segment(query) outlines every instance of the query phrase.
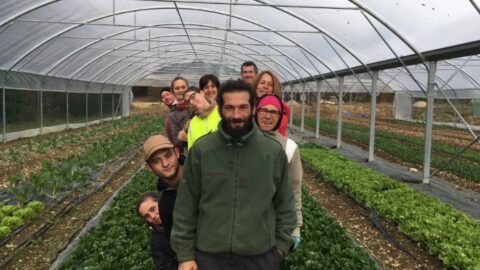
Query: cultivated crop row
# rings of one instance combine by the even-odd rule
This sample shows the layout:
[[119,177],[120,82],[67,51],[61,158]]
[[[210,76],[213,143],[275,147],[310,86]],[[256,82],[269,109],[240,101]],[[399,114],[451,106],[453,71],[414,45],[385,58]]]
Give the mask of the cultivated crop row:
[[1,202],[0,205],[0,240],[7,238],[13,231],[20,228],[24,225],[26,220],[31,220],[35,218],[36,214],[44,210],[44,203],[37,201],[32,201],[24,208],[18,208],[12,205],[8,205],[4,206]]
[[354,245],[345,228],[341,227],[334,218],[329,216],[323,206],[309,194],[303,190],[302,193],[302,203],[303,225],[301,229],[301,243],[298,249],[288,255],[282,265],[281,269],[288,270],[313,269],[377,269],[377,264],[367,256],[363,248]]
[[71,192],[76,189],[85,192],[85,185],[90,181],[94,180],[95,176],[94,173],[104,167],[107,163],[115,160],[123,154],[128,152],[140,142],[144,141],[147,137],[158,132],[163,126],[164,118],[159,118],[155,119],[150,119],[139,126],[106,138],[101,138],[96,142],[85,146],[85,151],[79,154],[69,153],[67,158],[57,158],[58,164],[53,164],[44,160],[40,172],[30,174],[27,180],[23,180],[23,175],[19,174],[9,179],[12,185],[5,190],[14,195],[14,199],[7,202],[11,205],[15,200],[20,209],[33,195],[37,198],[46,198],[57,199],[58,194]]
[[113,121],[98,125],[93,126],[88,130],[83,128],[75,130],[67,134],[58,136],[52,135],[44,138],[40,137],[36,137],[35,139],[26,141],[25,143],[13,145],[2,151],[0,151],[0,160],[15,162],[21,162],[27,156],[36,153],[44,154],[51,149],[61,149],[67,144],[85,141],[90,138],[94,138],[100,134],[108,133],[116,129],[120,129],[141,121],[146,119],[139,117],[133,117],[131,118],[119,121]]
[[348,193],[358,201],[362,203],[392,223],[398,226],[399,230],[428,248],[430,254],[439,256],[446,266],[458,269],[480,269],[480,222],[446,204],[441,203],[438,199],[430,197],[424,193],[412,189],[400,182],[367,168],[363,167],[332,151],[309,145],[301,147],[302,159],[310,163],[314,171],[320,174],[325,181],[331,182],[340,189]]
[[97,141],[91,144],[85,146],[85,151],[80,154],[68,153],[68,158],[61,158],[57,159],[58,163],[55,165],[47,161],[42,161],[42,167],[39,173],[30,173],[28,181],[22,181],[23,175],[20,174],[9,179],[13,186],[9,188],[9,192],[14,194],[20,208],[33,191],[40,196],[46,195],[55,199],[59,192],[63,190],[69,190],[77,186],[82,186],[89,180],[87,176],[92,172],[99,170],[107,161],[111,160],[118,155],[125,152],[138,143],[161,128],[163,119],[154,120],[152,119],[133,129],[105,138],[101,138]]
[[[145,222],[136,215],[136,201],[143,192],[155,190],[156,178],[153,174],[144,169],[137,174],[119,193],[112,203],[109,209],[105,211],[98,226],[91,229],[81,238],[75,249],[59,269],[93,268],[98,269],[154,269],[149,246],[150,233]],[[354,246],[352,240],[348,237],[345,229],[338,225],[334,219],[328,216],[322,206],[308,194],[303,192],[303,206],[304,224],[302,228],[302,241],[298,249],[294,252],[289,254],[282,265],[282,269],[376,269],[376,263],[372,261],[361,247]]]
[[[420,147],[423,147],[423,142],[420,142],[421,139],[408,136],[381,131],[376,131],[375,142],[375,148],[399,158],[407,162],[421,165],[423,162],[423,151]],[[455,160],[449,164],[443,170],[472,181],[480,182],[480,166],[477,164],[466,162],[459,160]],[[349,124],[342,124],[347,128],[342,130],[342,136],[362,143],[365,145],[369,145],[369,138],[368,129]],[[329,134],[336,135],[337,131],[336,121],[331,120],[321,120],[320,130]],[[442,151],[449,154],[454,154],[456,150],[461,151],[456,147],[435,142],[433,144],[433,150]],[[433,153],[431,154],[431,166],[437,168],[442,166],[449,158]],[[476,162],[480,158],[480,153],[472,151],[467,151],[460,156]],[[312,118],[306,118],[305,124],[315,128],[315,120]],[[418,147],[412,146],[402,142],[407,142],[418,145]]]

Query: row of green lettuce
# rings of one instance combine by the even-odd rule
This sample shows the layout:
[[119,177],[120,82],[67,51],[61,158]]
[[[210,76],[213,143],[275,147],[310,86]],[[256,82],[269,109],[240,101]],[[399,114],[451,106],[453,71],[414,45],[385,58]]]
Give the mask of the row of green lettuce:
[[309,144],[301,146],[301,153],[302,159],[310,164],[315,172],[321,175],[325,181],[331,182],[340,189],[346,191],[357,200],[398,226],[399,230],[428,248],[430,254],[438,256],[446,266],[458,269],[480,269],[480,220],[473,219],[468,215],[456,210],[452,206],[441,203],[438,199],[430,197],[424,193],[411,189],[407,185],[367,168],[363,167],[332,151]]
[[[108,209],[103,213],[99,226],[90,229],[85,235],[81,236],[80,240],[75,249],[59,268],[63,269],[154,269],[150,251],[149,242],[150,233],[145,222],[136,215],[136,201],[143,192],[155,190],[156,176],[144,169],[139,172],[117,195]],[[323,207],[309,195],[303,192],[303,215],[302,240],[298,249],[288,255],[282,265],[282,269],[376,269],[376,263],[370,259],[362,248],[354,245],[352,240],[347,236],[347,232],[332,218],[327,215]]]
[[[26,178],[21,174],[9,178],[11,186],[7,188],[7,192],[13,194],[18,206],[3,206],[12,210],[15,207],[22,208],[33,194],[40,198],[51,198],[56,199],[59,194],[71,192],[71,191],[77,189],[85,192],[84,185],[92,178],[91,174],[101,169],[109,161],[113,160],[150,136],[156,134],[159,130],[163,129],[164,118],[150,118],[137,127],[130,129],[126,129],[119,133],[106,138],[101,138],[93,143],[84,145],[85,150],[78,154],[70,152],[66,158],[57,158],[57,164],[53,164],[46,160],[42,161],[42,166],[39,172],[32,173]],[[10,225],[10,230],[4,226],[0,232],[0,239],[6,238],[16,229],[24,225],[23,219],[34,219],[35,212],[30,211],[27,206],[25,211],[17,211],[17,216],[5,216],[0,225]],[[22,214],[29,218],[21,217]],[[9,201],[10,205],[13,200]]]
[[[420,138],[414,138],[409,136],[377,130],[375,133],[375,148],[399,158],[407,162],[422,165],[424,153],[423,150],[423,140]],[[480,182],[480,165],[459,160],[455,160],[449,164],[443,170],[463,178],[477,182]],[[359,142],[365,145],[369,145],[369,139],[368,128],[358,126],[344,123],[342,126],[342,136]],[[337,135],[337,122],[332,120],[322,119],[320,123],[320,130],[329,134]],[[442,152],[453,155],[461,150],[460,148],[435,142],[432,143],[433,150]],[[431,159],[431,167],[438,168],[450,159],[432,152]],[[469,159],[477,163],[480,159],[480,153],[473,151],[466,151],[460,157]],[[305,122],[306,126],[315,127],[315,119],[306,117]],[[420,146],[417,147],[404,143],[406,142]],[[296,122],[300,120],[295,119]]]
[[105,134],[117,129],[123,129],[137,122],[145,121],[146,117],[132,117],[127,119],[123,119],[120,121],[110,121],[100,125],[90,126],[89,129],[82,128],[73,130],[65,134],[58,134],[60,135],[51,134],[46,137],[36,137],[32,140],[29,140],[21,144],[15,144],[0,152],[0,160],[4,160],[14,162],[22,162],[24,158],[35,153],[45,153],[51,149],[62,149],[66,145],[72,143],[85,142],[87,139],[96,137],[99,134]]
[[140,126],[130,129],[125,129],[121,132],[106,138],[101,138],[94,142],[83,145],[84,149],[81,153],[77,153],[69,152],[67,158],[56,158],[57,164],[53,164],[46,160],[42,160],[42,166],[39,172],[33,172],[27,177],[21,174],[16,175],[9,178],[11,185],[7,190],[14,195],[19,207],[22,207],[31,194],[35,193],[40,196],[47,196],[55,199],[60,192],[74,188],[83,186],[89,179],[89,174],[93,171],[97,171],[108,161],[113,159],[147,138],[147,137],[156,133],[163,128],[164,118],[152,118],[145,121]]
[[5,206],[0,202],[0,240],[7,238],[14,230],[18,229],[23,226],[26,222],[25,221],[31,220],[35,218],[36,214],[44,210],[45,207],[43,203],[38,201],[31,201],[27,206],[23,208],[19,208],[10,204]]

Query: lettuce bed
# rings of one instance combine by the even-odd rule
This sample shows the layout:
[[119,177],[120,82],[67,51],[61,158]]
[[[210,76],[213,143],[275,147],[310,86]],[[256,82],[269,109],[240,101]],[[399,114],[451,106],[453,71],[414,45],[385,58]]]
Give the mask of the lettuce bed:
[[[145,169],[139,172],[128,185],[124,187],[113,201],[109,209],[105,211],[98,226],[91,229],[81,238],[75,249],[63,263],[59,269],[154,269],[150,251],[149,242],[150,233],[144,221],[136,215],[136,202],[141,193],[155,189],[156,177]],[[376,263],[370,259],[362,248],[354,245],[352,240],[348,237],[345,229],[338,225],[335,219],[327,215],[323,207],[308,194],[303,192],[303,206],[304,224],[302,228],[302,241],[299,247],[294,253],[290,253],[282,264],[282,269],[376,269]]]
[[412,189],[404,184],[372,170],[361,166],[334,152],[309,144],[301,147],[301,153],[302,159],[310,163],[314,171],[322,175],[325,181],[332,182],[339,188],[349,193],[357,200],[398,226],[401,231],[412,238],[428,247],[430,253],[439,256],[446,266],[458,269],[480,269],[480,222],[446,204],[441,203],[438,199],[430,197],[424,193]]
[[[424,144],[423,139],[404,135],[377,130],[375,133],[375,148],[399,158],[407,162],[423,165],[423,148]],[[455,160],[449,164],[443,170],[469,180],[480,182],[480,166],[459,160]],[[362,127],[346,123],[342,123],[342,136],[360,142],[365,145],[369,145],[369,128]],[[436,151],[443,152],[452,156],[461,150],[460,148],[436,142],[432,142],[432,149]],[[333,120],[322,119],[320,125],[320,130],[333,135],[337,135],[337,122]],[[444,157],[438,154],[432,153],[431,158],[431,164],[433,168],[438,168],[451,158]],[[480,162],[480,153],[468,150],[460,156],[475,162]],[[316,124],[314,118],[305,118],[305,124],[314,128]],[[295,122],[299,122],[299,119],[294,119]],[[413,144],[419,146],[417,147],[408,144]]]

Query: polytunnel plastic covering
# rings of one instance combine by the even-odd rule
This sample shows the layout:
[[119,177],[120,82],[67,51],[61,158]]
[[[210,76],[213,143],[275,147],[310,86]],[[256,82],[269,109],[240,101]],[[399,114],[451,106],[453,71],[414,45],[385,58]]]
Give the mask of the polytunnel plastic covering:
[[[383,70],[379,76],[393,90],[403,91],[407,90],[420,91],[425,88],[426,60],[443,60],[437,72],[437,85],[444,85],[444,90],[459,89],[465,91],[479,89],[478,61],[480,30],[480,20],[478,1],[423,0],[385,1],[378,0],[292,1],[283,0],[267,1],[240,0],[190,1],[77,0],[21,1],[8,0],[0,2],[0,69],[8,72],[5,81],[19,84],[7,87],[22,88],[26,86],[65,89],[70,87],[70,80],[117,85],[132,85],[142,78],[154,75],[166,83],[179,74],[196,79],[204,73],[218,74],[221,80],[239,77],[239,67],[243,61],[252,60],[262,69],[272,69],[284,83],[321,80],[351,74],[359,81],[358,74],[370,72],[377,69]],[[98,87],[88,86],[85,91],[98,91]],[[39,75],[39,79],[26,78],[32,74]],[[56,80],[52,78],[63,78],[69,81]]]

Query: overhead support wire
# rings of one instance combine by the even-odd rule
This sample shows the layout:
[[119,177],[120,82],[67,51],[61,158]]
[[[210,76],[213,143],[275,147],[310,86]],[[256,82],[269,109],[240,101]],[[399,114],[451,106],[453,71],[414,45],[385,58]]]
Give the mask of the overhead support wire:
[[[62,35],[79,27],[111,16],[112,15],[104,15],[106,16],[101,16],[81,23],[68,28],[46,39],[35,47],[31,49],[22,56],[13,64],[11,68],[12,68],[19,62],[29,55],[38,48],[47,42],[51,41],[51,40],[59,37]],[[121,14],[125,14],[136,11],[163,9],[172,9],[171,7],[167,8],[161,8],[155,7],[157,8],[149,8],[129,10],[115,13],[118,15]],[[184,8],[186,9],[197,10],[225,15],[227,15],[222,12],[205,9],[197,8]],[[237,17],[238,19],[246,21],[264,28],[269,30],[269,28],[259,23],[241,17]],[[265,45],[268,45],[263,42],[250,36],[240,33],[236,34],[242,35]],[[288,57],[286,54],[276,48],[268,46],[285,56]],[[182,19],[183,28],[188,38],[189,36],[185,26]],[[290,39],[289,40],[293,43],[298,44],[296,45],[301,46],[301,45]],[[190,46],[194,47],[189,37],[190,43]],[[179,13],[178,5],[176,7],[177,12]],[[127,30],[123,32],[128,32],[128,30]],[[283,37],[288,39],[287,37],[283,36]],[[145,28],[144,26],[140,28]],[[250,50],[252,48],[247,48]]]
[[[84,24],[83,22],[71,21],[42,20],[28,19],[19,19],[15,22],[36,23],[56,24],[65,25],[75,25]],[[263,29],[257,29],[235,28],[229,28],[230,31],[244,32],[265,33],[271,33],[273,30]],[[315,34],[319,31],[307,30],[302,30],[280,29],[276,29],[275,31],[283,33]],[[162,24],[158,26],[150,26],[150,28],[157,28],[177,30],[181,30],[185,29],[181,26],[179,26],[175,23],[171,23],[167,24]],[[91,22],[87,25],[96,26],[112,26],[112,24],[102,23],[97,23]],[[122,27],[126,27],[131,28],[136,27],[136,24],[118,24],[118,23],[114,26]],[[189,30],[206,30],[200,27],[197,28],[189,26]],[[93,39],[91,38],[79,37],[75,37],[75,39]],[[224,31],[224,28],[217,27],[219,31]],[[289,46],[285,45],[278,44],[274,46]],[[126,39],[118,39],[121,40],[128,40]],[[195,24],[188,24],[191,25],[197,25]]]
[[6,27],[0,30],[0,34],[2,33],[9,28],[12,22],[24,15],[34,11],[43,7],[51,4],[57,2],[61,1],[59,0],[55,0],[51,1],[46,1],[37,5],[32,6],[27,9],[21,11],[9,17],[2,21],[0,21],[0,27],[7,25]]
[[[361,61],[359,57],[349,50],[347,46],[342,43],[331,34],[326,31],[319,26],[291,11],[284,8],[281,8],[277,6],[271,6],[286,14],[291,16],[317,30],[323,35],[321,36],[327,36],[346,51],[362,65],[368,70],[367,66]],[[337,79],[338,79],[337,73],[327,65],[313,53],[297,42],[282,34],[275,30],[275,33],[283,37],[291,42],[295,44],[300,48],[306,51],[313,57],[325,66],[330,72],[334,74]],[[268,1],[260,0],[255,0],[265,5],[269,5]]]
[[[323,75],[320,71],[314,64],[308,56],[307,58],[306,52],[305,54],[304,50],[300,50],[309,63],[311,64],[320,76],[322,79],[322,81],[325,81],[332,90],[335,91],[331,84],[330,83]],[[312,78],[317,82],[318,82],[314,77]]]
[[475,0],[470,0],[471,4],[472,4],[479,14],[480,14],[480,10],[479,6],[475,3]]
[[[231,27],[232,9],[232,0],[230,0],[229,11],[229,15],[226,20],[226,24],[224,34],[224,39],[221,50],[220,59],[220,67],[222,67],[223,61],[223,56],[225,53],[225,48],[227,40],[228,34],[228,32]],[[218,73],[219,77],[221,75],[219,69]]]
[[[444,97],[447,102],[451,107],[454,111],[455,113],[463,123],[473,137],[473,138],[477,138],[477,134],[475,132],[461,114],[456,107],[451,101],[449,97],[447,96],[443,90],[443,89],[450,81],[455,75],[459,73],[461,69],[468,61],[472,56],[465,62],[464,62],[460,69],[458,69],[451,75],[449,79],[447,79],[442,87],[439,87],[436,83],[435,85],[440,94]],[[452,88],[453,90],[453,87],[449,87]]]
[[[462,63],[463,64],[459,66],[455,66],[453,67],[457,70],[446,80],[444,80],[444,84],[440,87],[437,89],[442,90],[446,87],[444,86],[449,86],[450,89],[455,89],[449,83],[459,72],[460,74],[463,68],[470,60],[474,56],[470,56]],[[438,78],[442,79],[443,80],[439,75]]]
[[[357,79],[367,92],[370,92],[357,75],[350,67],[346,61],[344,59],[334,47],[327,38],[323,35],[322,36],[325,41],[329,46],[335,53],[339,58],[351,72],[352,75]],[[362,64],[364,63],[360,62],[358,63]],[[371,72],[368,73],[371,75]],[[366,68],[368,69],[367,66]]]
[[116,13],[115,2],[117,0],[112,0],[112,21],[114,26],[116,24],[115,13]]
[[[397,76],[402,73],[402,68],[398,68],[398,72],[393,76],[385,72],[382,73],[382,74],[390,76],[390,80],[381,88],[379,92],[381,93],[382,92],[389,86],[392,81],[396,80]],[[402,83],[400,81],[400,84],[402,84],[404,88],[404,90],[408,90],[406,86]]]
[[194,46],[190,37],[187,29],[184,22],[181,14],[176,1],[173,1],[176,10],[182,25],[186,34],[187,38],[189,41],[191,47],[196,56],[197,61],[198,59],[198,55],[197,57],[196,52]]
[[286,60],[288,64],[289,64],[293,71],[295,71],[295,72],[298,76],[300,79],[301,81],[302,79],[303,83],[305,83],[304,79],[293,65],[287,57]]
[[[461,72],[463,76],[467,77],[472,83],[473,85],[474,83],[476,88],[480,88],[480,81],[479,81],[475,78],[471,76],[472,75],[466,72],[462,69],[459,71]],[[451,63],[447,60],[444,61],[444,62],[449,65],[455,67],[457,66]],[[474,57],[478,58],[478,55],[474,55],[470,56],[468,61],[472,61],[473,56]],[[462,67],[467,64],[465,63],[461,65],[463,66]]]
[[[405,64],[395,51],[390,45],[370,19],[365,13],[366,12],[362,11],[362,14],[366,19],[375,31],[392,53],[399,61],[403,67],[410,75],[413,80],[424,94],[425,94],[425,90],[421,85],[414,75],[413,75]],[[420,53],[420,59],[424,62],[423,56]],[[427,65],[424,66],[428,69]]]
[[449,159],[448,161],[443,164],[432,173],[431,176],[432,177],[442,170],[444,168],[453,161],[459,156],[466,151],[474,144],[478,142],[480,143],[480,137],[476,137],[466,146],[456,154]]
[[[331,6],[322,6],[306,5],[302,5],[272,4],[259,4],[244,2],[246,3],[240,3],[236,2],[235,5],[242,6],[265,7],[263,6],[272,7],[277,7],[294,8],[317,9],[321,9],[344,10],[358,10],[358,8],[354,7]],[[166,3],[175,2],[180,3],[197,4],[201,4],[224,5],[228,5],[228,2],[210,1],[204,1],[178,0],[145,0],[143,1],[160,2],[168,2]]]
[[[371,16],[374,18],[388,29],[396,36],[404,42],[421,60],[421,61],[428,70],[428,67],[425,59],[421,52],[418,50],[402,35],[389,23],[383,18],[365,5],[361,3],[360,3],[356,0],[347,0],[350,2],[361,9],[362,11],[366,12]],[[398,60],[398,55],[397,58]]]

